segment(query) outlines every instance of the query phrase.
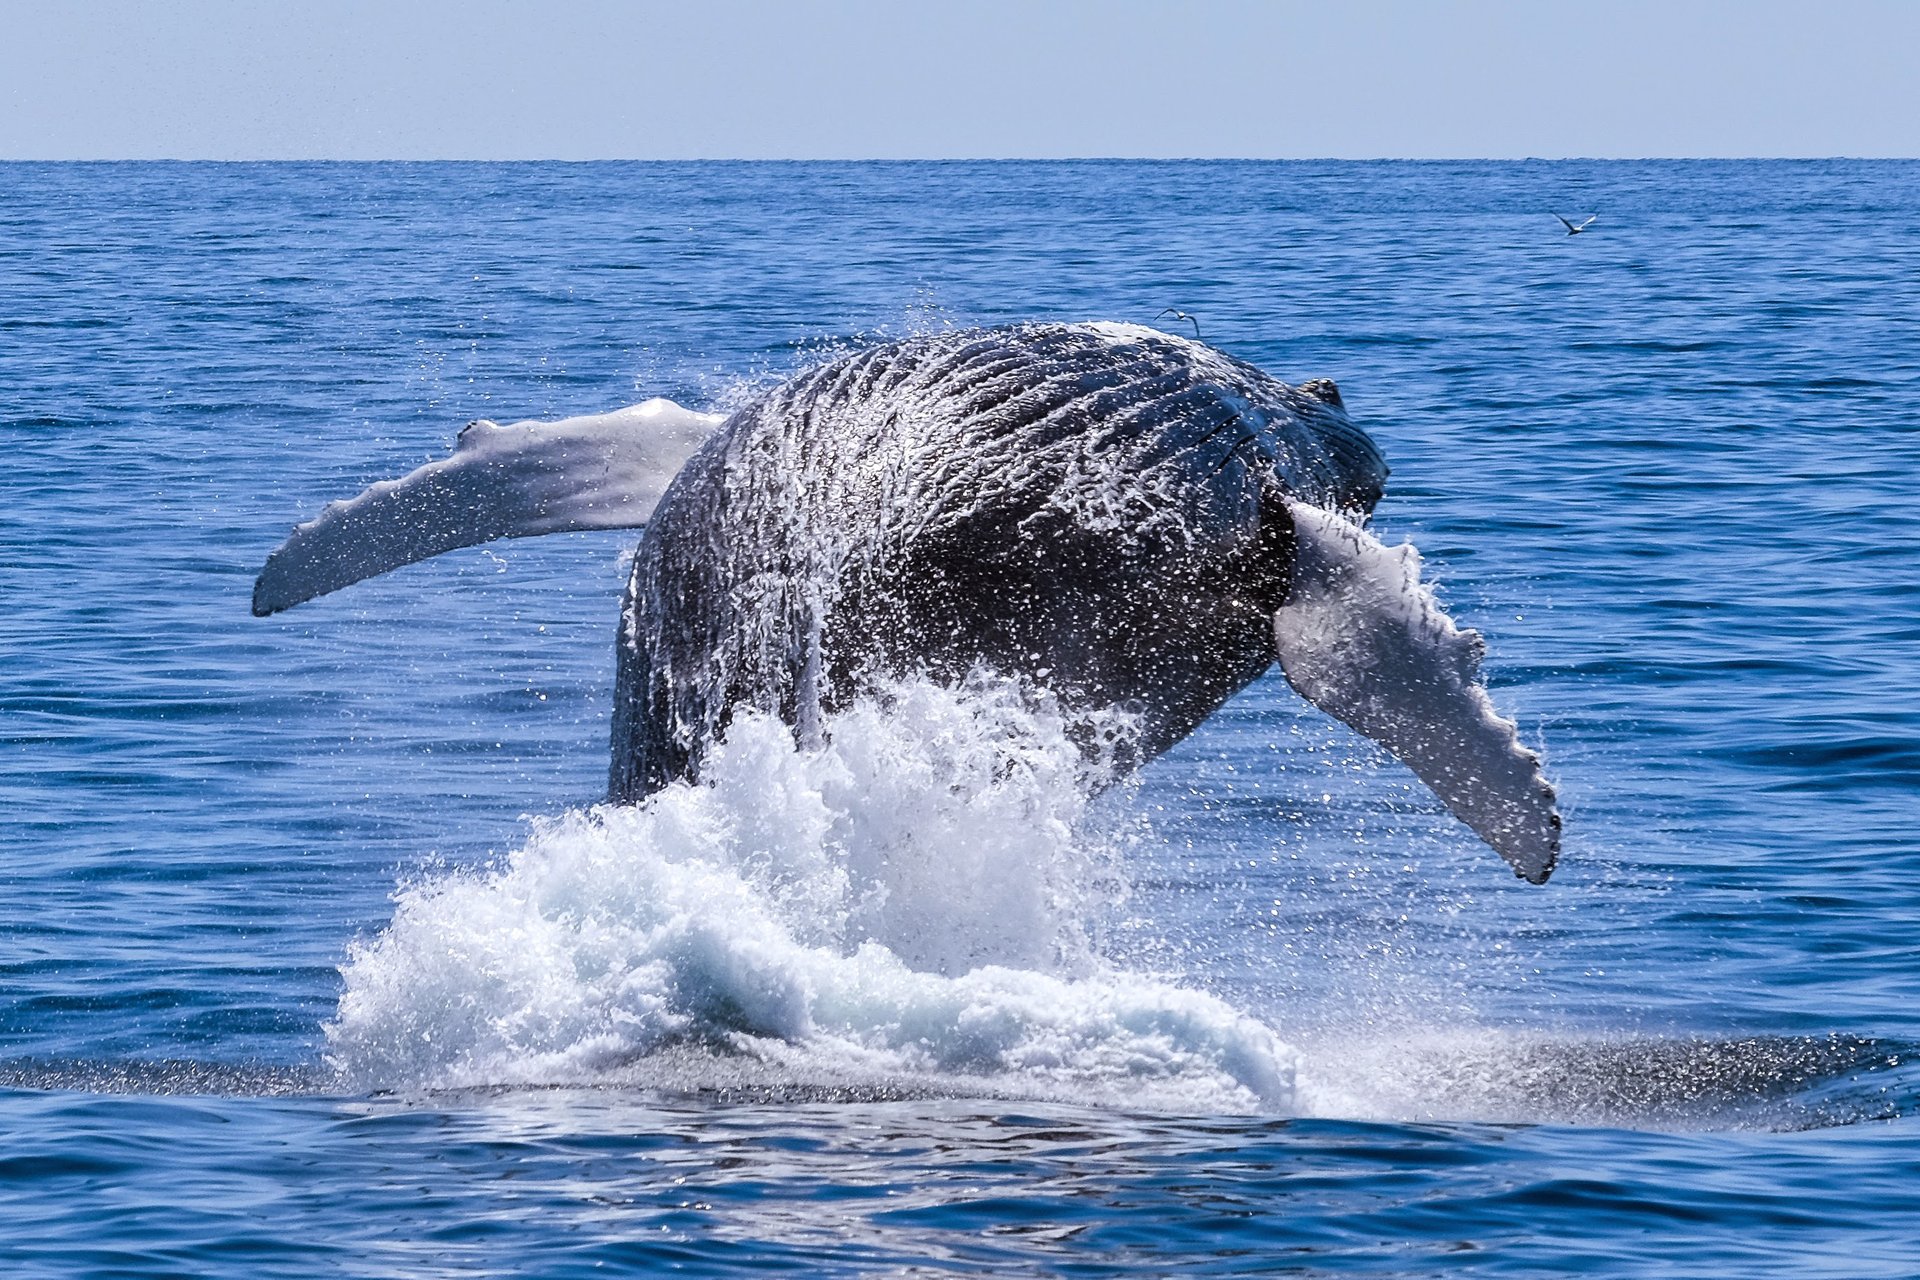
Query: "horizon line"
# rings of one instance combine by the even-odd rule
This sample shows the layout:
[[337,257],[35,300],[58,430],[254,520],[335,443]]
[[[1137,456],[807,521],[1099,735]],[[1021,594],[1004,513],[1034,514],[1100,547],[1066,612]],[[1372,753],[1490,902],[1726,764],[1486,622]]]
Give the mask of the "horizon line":
[[1399,163],[1413,164],[1526,163],[1865,162],[1906,162],[1920,160],[1920,155],[1844,154],[1767,155],[1374,156],[1160,156],[1096,155],[1029,156],[723,156],[697,157],[621,156],[567,157],[543,156],[378,156],[356,157],[292,155],[228,156],[76,156],[60,157],[0,156],[0,164],[277,164],[764,164],[1059,164],[1084,163],[1260,164]]

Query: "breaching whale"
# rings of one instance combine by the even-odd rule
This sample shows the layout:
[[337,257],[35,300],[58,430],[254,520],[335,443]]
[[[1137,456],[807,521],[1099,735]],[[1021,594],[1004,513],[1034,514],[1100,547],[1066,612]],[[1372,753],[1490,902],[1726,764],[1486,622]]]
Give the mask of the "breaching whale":
[[1079,714],[1126,710],[1125,764],[1143,762],[1174,744],[1276,661],[1302,697],[1390,750],[1527,881],[1545,882],[1558,854],[1560,822],[1552,786],[1480,683],[1481,637],[1452,623],[1421,579],[1415,550],[1382,545],[1365,529],[1388,470],[1328,380],[1293,387],[1199,342],[1142,327],[1100,322],[937,332],[870,347],[795,376],[723,419],[659,399],[619,412],[547,423],[470,423],[448,458],[329,506],[270,556],[256,583],[252,609],[262,616],[424,557],[497,538],[592,528],[643,528],[620,613],[609,799],[632,803],[676,779],[692,777],[738,706],[776,713],[808,742],[834,707],[903,675],[955,682],[982,668],[1033,683]]

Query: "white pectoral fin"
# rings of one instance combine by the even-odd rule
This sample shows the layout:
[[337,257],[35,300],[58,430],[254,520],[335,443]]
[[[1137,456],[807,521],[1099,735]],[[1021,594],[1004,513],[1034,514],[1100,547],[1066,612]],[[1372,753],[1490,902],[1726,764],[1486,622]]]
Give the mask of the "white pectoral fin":
[[525,422],[504,426],[481,420],[462,430],[452,454],[396,480],[379,482],[351,500],[332,503],[314,521],[298,526],[266,562],[255,584],[252,612],[264,616],[389,570],[451,550],[497,539],[585,529],[631,528],[644,525],[679,468],[723,419],[656,398],[624,410],[551,422]]
[[1558,854],[1561,826],[1553,787],[1542,775],[1539,757],[1519,743],[1515,724],[1497,714],[1478,675],[1483,644],[1477,632],[1457,628],[1419,578],[1420,558],[1411,546],[1388,548],[1359,527],[1330,512],[1289,501],[1297,541],[1291,595],[1275,616],[1276,648],[1287,679],[1305,699],[1377,742],[1406,764],[1441,800],[1528,881],[1542,883],[1549,877]]

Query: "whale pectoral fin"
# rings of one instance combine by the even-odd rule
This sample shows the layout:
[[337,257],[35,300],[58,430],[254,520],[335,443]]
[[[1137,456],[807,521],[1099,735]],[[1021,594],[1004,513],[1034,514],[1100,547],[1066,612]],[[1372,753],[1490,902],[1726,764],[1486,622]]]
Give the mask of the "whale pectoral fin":
[[262,617],[370,577],[447,551],[497,539],[575,530],[644,526],[674,475],[723,418],[656,399],[620,411],[551,422],[525,422],[504,426],[481,420],[463,430],[450,457],[421,467],[399,480],[379,482],[349,501],[331,503],[314,521],[300,525],[269,558],[256,581],[251,611]]
[[1529,882],[1544,883],[1559,853],[1560,823],[1553,786],[1543,777],[1538,756],[1518,743],[1516,725],[1496,713],[1478,674],[1484,646],[1477,632],[1459,629],[1439,606],[1430,587],[1419,581],[1420,557],[1410,545],[1389,548],[1338,515],[1289,501],[1297,541],[1289,596],[1275,614],[1276,649],[1287,679],[1304,698],[1380,744],[1405,763],[1442,801]]

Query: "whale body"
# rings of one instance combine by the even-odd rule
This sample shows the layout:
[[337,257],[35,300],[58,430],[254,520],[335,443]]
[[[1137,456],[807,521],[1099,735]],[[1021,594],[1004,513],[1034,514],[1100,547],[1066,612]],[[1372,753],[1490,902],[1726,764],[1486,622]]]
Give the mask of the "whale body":
[[262,615],[454,546],[572,528],[643,527],[622,603],[608,798],[631,804],[675,780],[693,778],[739,707],[776,714],[810,743],[835,707],[908,676],[952,683],[984,670],[1043,690],[1072,714],[1084,749],[1128,769],[1172,746],[1276,661],[1303,697],[1388,748],[1528,881],[1544,882],[1558,857],[1560,818],[1537,757],[1495,711],[1480,681],[1481,638],[1454,625],[1420,579],[1417,552],[1384,546],[1364,528],[1389,472],[1329,381],[1291,386],[1201,343],[1137,326],[1090,322],[937,332],[870,347],[795,376],[723,419],[658,400],[617,413],[551,423],[471,424],[449,458],[330,507],[271,556],[255,587],[254,610]]

